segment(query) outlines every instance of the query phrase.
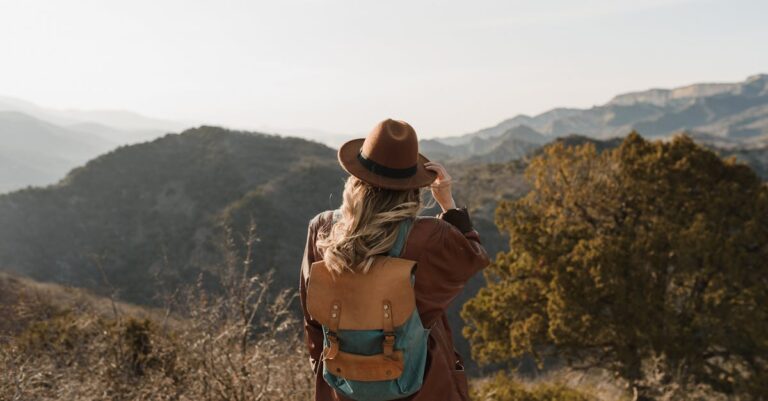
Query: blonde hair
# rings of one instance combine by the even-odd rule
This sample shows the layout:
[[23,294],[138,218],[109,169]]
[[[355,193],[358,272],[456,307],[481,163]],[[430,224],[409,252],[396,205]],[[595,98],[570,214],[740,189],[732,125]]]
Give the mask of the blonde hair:
[[405,219],[417,216],[424,206],[421,197],[421,189],[391,190],[372,186],[350,174],[345,183],[340,216],[329,232],[319,234],[317,244],[323,255],[323,259],[327,268],[333,272],[340,273],[345,270],[368,272],[373,262],[373,256],[388,252],[397,239],[398,223]]

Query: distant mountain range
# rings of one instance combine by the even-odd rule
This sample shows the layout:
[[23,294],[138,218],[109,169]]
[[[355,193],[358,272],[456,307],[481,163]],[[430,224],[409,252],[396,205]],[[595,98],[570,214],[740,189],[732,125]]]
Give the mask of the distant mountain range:
[[[189,282],[213,269],[222,256],[218,245],[228,224],[240,235],[252,219],[260,239],[256,246],[257,267],[275,269],[275,285],[295,288],[307,221],[319,211],[338,207],[346,173],[337,165],[335,149],[312,140],[203,126],[182,131],[178,124],[124,112],[92,112],[49,110],[16,99],[0,98],[0,192],[31,186],[0,195],[0,269],[12,270],[37,279],[97,289],[103,284],[100,266],[123,300],[151,304],[155,276],[164,271],[180,282]],[[768,180],[768,75],[759,75],[735,84],[702,84],[669,90],[658,89],[618,96],[606,104],[588,109],[556,109],[534,117],[518,116],[487,129],[456,137],[421,140],[420,151],[432,159],[445,162],[454,177],[456,203],[470,206],[475,224],[491,256],[505,248],[507,241],[494,225],[494,211],[499,199],[514,199],[529,191],[523,173],[528,159],[555,140],[574,145],[592,141],[600,150],[617,146],[628,132],[636,128],[644,137],[663,138],[687,130],[694,138],[724,156],[734,156],[746,162]],[[450,323],[458,333],[462,324],[457,312],[461,304],[482,285],[482,277],[476,275],[449,311]],[[457,336],[462,354],[467,355],[467,344]]]
[[633,130],[648,138],[660,138],[684,131],[699,142],[724,148],[748,148],[768,145],[768,74],[759,74],[737,83],[696,84],[673,89],[655,89],[616,96],[606,104],[586,109],[557,108],[533,117],[522,115],[503,121],[498,125],[460,136],[430,139],[421,141],[420,145],[424,153],[464,161],[492,161],[501,162],[515,159],[544,143],[559,137],[575,134],[597,139],[606,139],[624,136]]
[[68,128],[73,128],[85,131],[101,130],[107,128],[106,132],[98,133],[116,142],[125,143],[133,143],[143,141],[164,133],[184,129],[187,125],[177,122],[147,117],[130,111],[118,110],[63,110],[43,107],[21,99],[0,96],[0,111],[16,111],[53,124]]
[[40,186],[52,184],[63,178],[68,171],[105,152],[121,145],[136,143],[155,138],[167,132],[178,131],[184,128],[181,124],[142,116],[135,113],[123,111],[92,111],[47,109],[19,99],[0,97],[0,193],[29,186]]
[[[760,74],[737,83],[698,84],[672,89],[655,89],[616,96],[606,104],[586,109],[557,108],[536,116],[519,115],[488,128],[460,136],[428,139],[420,142],[421,151],[433,159],[445,162],[500,163],[521,158],[554,139],[573,134],[599,139],[622,137],[634,129],[646,138],[664,138],[684,130],[699,142],[738,153],[745,159],[754,159],[752,149],[768,146],[768,75]],[[0,194],[28,186],[41,186],[55,183],[71,169],[104,152],[118,146],[150,140],[169,132],[180,132],[186,127],[181,123],[142,116],[132,112],[116,110],[60,110],[42,107],[26,101],[0,96]],[[326,144],[338,145],[348,138],[316,130],[296,129],[281,132],[322,139]]]
[[101,136],[87,132],[59,126],[43,121],[22,113],[10,111],[0,111],[0,193],[9,191],[26,186],[41,186],[54,183],[62,178],[69,170],[83,164],[88,160],[116,146],[115,143]]

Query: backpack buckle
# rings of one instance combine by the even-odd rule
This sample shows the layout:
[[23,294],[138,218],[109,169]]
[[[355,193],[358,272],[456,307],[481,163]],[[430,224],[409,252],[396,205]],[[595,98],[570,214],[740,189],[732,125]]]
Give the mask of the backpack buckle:
[[384,332],[383,349],[383,353],[385,357],[392,359],[394,354],[395,334],[392,330]]
[[323,350],[322,357],[323,360],[335,358],[338,354],[340,349],[339,348],[339,340],[337,334],[333,331],[329,331],[326,335],[330,344],[330,347],[327,347]]

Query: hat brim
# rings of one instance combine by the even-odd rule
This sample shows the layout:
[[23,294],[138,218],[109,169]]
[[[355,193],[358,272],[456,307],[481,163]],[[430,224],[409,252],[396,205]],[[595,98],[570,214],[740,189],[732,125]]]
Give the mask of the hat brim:
[[418,188],[430,185],[437,177],[437,173],[429,170],[425,168],[424,164],[430,160],[420,153],[418,154],[417,171],[413,176],[405,178],[392,178],[379,175],[370,171],[359,162],[357,156],[364,142],[365,138],[359,138],[345,142],[339,149],[337,154],[339,162],[343,169],[352,175],[373,186],[389,189],[402,190]]

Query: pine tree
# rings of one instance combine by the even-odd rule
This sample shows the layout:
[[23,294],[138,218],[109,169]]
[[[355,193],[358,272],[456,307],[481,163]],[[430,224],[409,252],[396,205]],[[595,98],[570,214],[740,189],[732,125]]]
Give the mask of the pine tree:
[[661,389],[673,386],[684,391],[698,386],[746,400],[765,400],[768,393],[768,188],[751,169],[731,159],[723,160],[682,134],[667,142],[650,142],[633,132],[615,149],[598,153],[591,144],[571,148],[556,143],[532,161],[525,173],[533,189],[522,199],[501,202],[496,211],[496,225],[510,235],[509,252],[500,253],[486,272],[487,286],[463,307],[462,316],[467,322],[464,334],[471,342],[474,357],[482,362],[510,362],[530,353],[540,361],[548,355],[579,368],[600,367],[614,372],[635,390],[638,399],[653,399]]

